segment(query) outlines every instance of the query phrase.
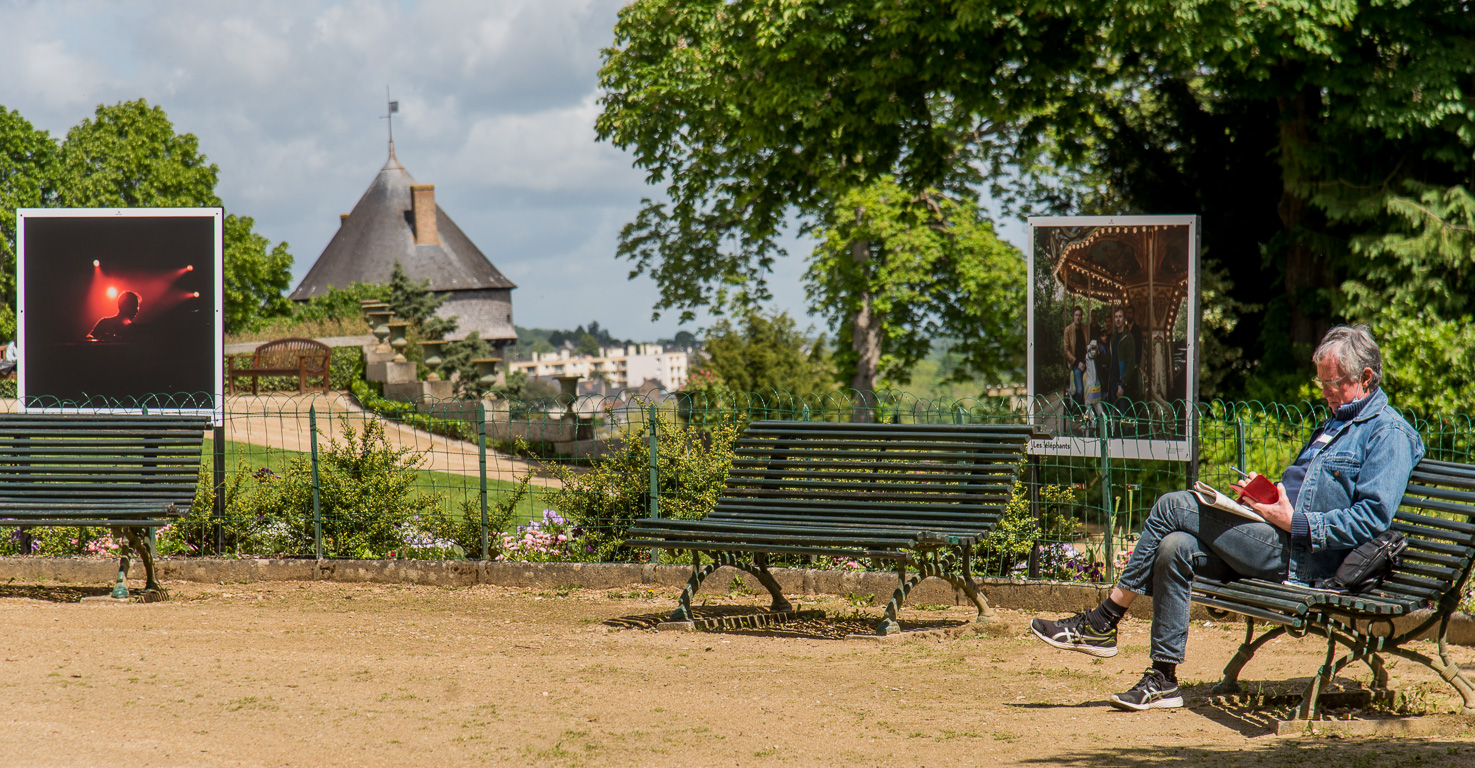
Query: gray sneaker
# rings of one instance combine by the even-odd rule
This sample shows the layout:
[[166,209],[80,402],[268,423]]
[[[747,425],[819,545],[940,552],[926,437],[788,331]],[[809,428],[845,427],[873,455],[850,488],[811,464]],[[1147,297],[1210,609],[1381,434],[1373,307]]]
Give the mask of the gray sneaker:
[[1100,658],[1114,657],[1117,653],[1117,631],[1114,627],[1103,632],[1095,629],[1082,612],[1058,621],[1038,619],[1032,620],[1030,626],[1035,635],[1044,642],[1056,648],[1076,651]]
[[1148,668],[1140,681],[1127,692],[1112,695],[1110,700],[1113,706],[1123,710],[1141,711],[1157,708],[1180,708],[1184,703],[1177,682],[1169,681],[1162,672],[1154,668]]

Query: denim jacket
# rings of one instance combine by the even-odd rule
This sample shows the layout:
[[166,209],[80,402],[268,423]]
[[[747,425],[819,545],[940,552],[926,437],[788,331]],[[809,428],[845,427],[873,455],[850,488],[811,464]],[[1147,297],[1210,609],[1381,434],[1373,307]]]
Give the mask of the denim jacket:
[[1311,462],[1294,509],[1307,517],[1311,545],[1292,543],[1288,579],[1303,585],[1333,575],[1350,550],[1389,528],[1407,486],[1411,471],[1426,453],[1420,436],[1389,404],[1380,387],[1361,411]]

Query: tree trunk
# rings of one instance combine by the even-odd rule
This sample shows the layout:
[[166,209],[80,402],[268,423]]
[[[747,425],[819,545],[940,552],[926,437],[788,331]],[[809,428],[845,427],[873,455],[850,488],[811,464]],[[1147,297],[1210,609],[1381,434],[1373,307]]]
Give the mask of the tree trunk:
[[1280,158],[1284,190],[1276,210],[1290,242],[1284,252],[1283,284],[1290,316],[1289,338],[1296,347],[1313,347],[1330,324],[1317,297],[1319,291],[1330,287],[1335,282],[1326,255],[1313,249],[1308,240],[1306,187],[1310,180],[1306,178],[1302,154],[1310,149],[1311,140],[1310,125],[1317,95],[1304,89],[1294,97],[1277,99],[1280,110]]
[[[881,323],[874,310],[870,291],[863,286],[859,296],[859,304],[851,319],[851,334],[852,348],[856,354],[855,370],[851,382],[851,387],[861,393],[854,409],[853,421],[872,421],[874,417],[874,395],[881,353]],[[865,283],[866,265],[872,254],[870,240],[858,240],[852,243],[852,256],[857,272]],[[863,208],[857,211],[858,218],[863,216]]]

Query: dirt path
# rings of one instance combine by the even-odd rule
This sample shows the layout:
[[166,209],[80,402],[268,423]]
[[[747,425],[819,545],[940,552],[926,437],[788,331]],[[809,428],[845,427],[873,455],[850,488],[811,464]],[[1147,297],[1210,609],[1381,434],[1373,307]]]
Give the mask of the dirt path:
[[[1145,665],[1146,623],[1126,622],[1121,656],[1105,661],[1049,649],[1025,635],[1028,615],[1004,610],[989,634],[889,643],[825,639],[814,632],[668,633],[626,628],[670,609],[675,593],[589,590],[546,592],[489,587],[454,589],[305,582],[214,586],[174,582],[171,603],[121,606],[56,602],[77,595],[67,588],[0,586],[0,692],[4,765],[305,766],[336,765],[785,765],[905,766],[1004,765],[1129,766],[1212,764],[1218,768],[1261,766],[1468,766],[1475,763],[1475,740],[1457,724],[1449,736],[1401,740],[1289,739],[1265,735],[1265,715],[1206,704],[1207,686],[1237,644],[1237,627],[1194,625],[1188,663],[1181,668],[1190,708],[1126,714],[1104,706],[1106,695],[1133,685]],[[1262,653],[1245,677],[1275,680],[1309,673],[1320,661],[1317,641],[1284,639]],[[1433,676],[1399,663],[1393,680],[1425,705],[1449,705]],[[965,619],[966,610],[912,610],[910,619]],[[1475,649],[1455,648],[1456,660],[1470,669]],[[840,614],[853,610],[841,600],[819,605]],[[738,595],[715,602],[757,600]]]
[[[342,392],[331,392],[324,395],[305,395],[293,394],[226,397],[226,440],[300,452],[310,452],[310,408],[316,408],[319,430],[326,437],[338,436],[344,419],[358,431],[369,418],[384,423],[388,440],[399,446],[425,452],[426,460],[423,469],[472,476],[479,475],[479,451],[474,444],[429,433],[366,413]],[[527,462],[489,449],[487,455],[487,478],[508,481],[519,480],[531,465]],[[561,482],[553,478],[534,476],[533,484],[546,487],[561,487]]]

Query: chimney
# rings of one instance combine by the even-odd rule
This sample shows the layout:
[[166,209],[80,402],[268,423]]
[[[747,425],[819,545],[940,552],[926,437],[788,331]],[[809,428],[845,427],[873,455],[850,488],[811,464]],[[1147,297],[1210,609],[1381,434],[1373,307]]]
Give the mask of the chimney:
[[436,209],[433,184],[411,185],[415,245],[434,245],[439,244],[437,228]]
[[349,218],[350,214],[345,213],[340,215],[340,227],[346,224]]

